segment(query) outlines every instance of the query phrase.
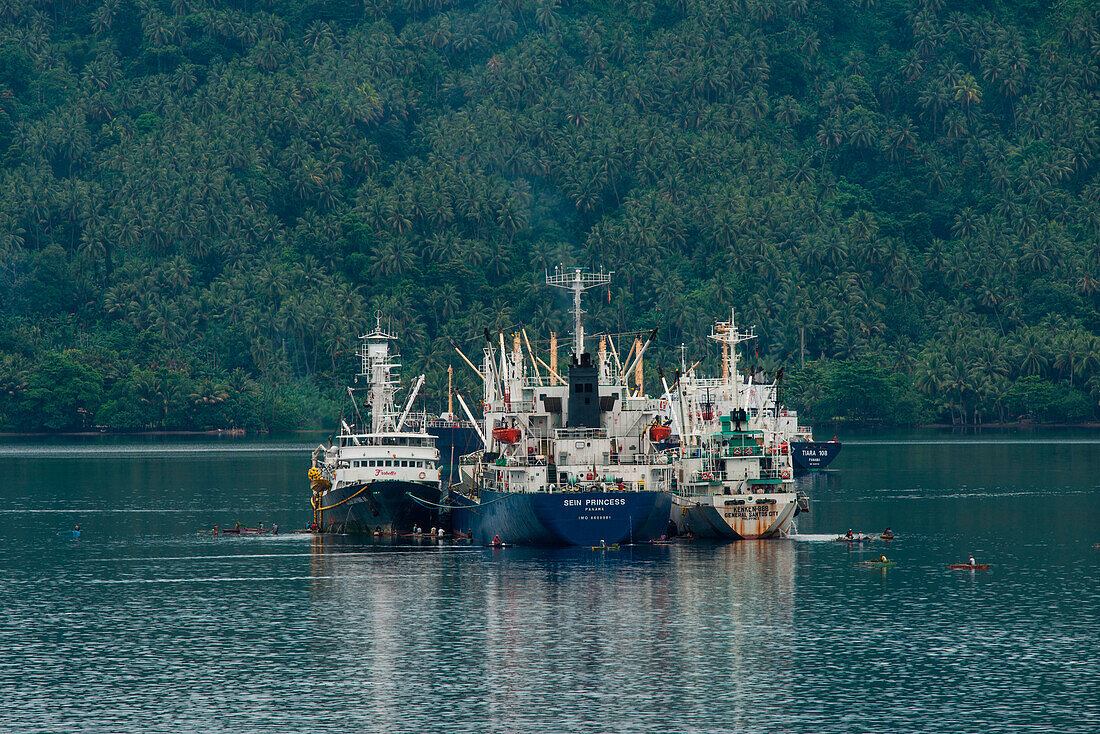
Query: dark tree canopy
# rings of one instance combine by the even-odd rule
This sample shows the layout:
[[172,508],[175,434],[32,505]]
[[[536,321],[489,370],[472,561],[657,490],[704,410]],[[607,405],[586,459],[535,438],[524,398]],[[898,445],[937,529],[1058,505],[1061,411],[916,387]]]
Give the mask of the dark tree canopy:
[[661,329],[649,366],[679,363],[679,345],[713,372],[717,353],[705,340],[711,323],[733,310],[762,335],[747,362],[752,369],[789,368],[788,400],[816,418],[884,422],[1095,419],[1100,393],[1100,17],[1093,2],[890,0],[492,0],[366,0],[362,3],[212,0],[0,0],[0,430],[287,428],[332,422],[355,367],[355,340],[383,309],[401,335],[406,374],[426,373],[430,408],[439,409],[450,362],[464,391],[478,389],[448,346],[453,340],[475,355],[480,333],[523,324],[541,342],[567,326],[562,300],[541,284],[543,270],[561,264],[615,269],[611,292],[590,300],[590,333]]

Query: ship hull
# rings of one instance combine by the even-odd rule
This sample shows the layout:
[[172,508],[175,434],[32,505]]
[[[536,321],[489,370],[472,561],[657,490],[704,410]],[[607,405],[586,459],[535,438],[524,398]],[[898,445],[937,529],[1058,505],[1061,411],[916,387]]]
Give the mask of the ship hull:
[[426,431],[436,438],[436,447],[439,451],[439,465],[441,476],[444,480],[456,481],[458,474],[457,468],[460,457],[480,449],[482,445],[479,436],[472,425],[465,425],[456,423],[451,425],[429,425]]
[[826,468],[836,457],[841,449],[841,443],[837,441],[822,441],[818,442],[791,442],[790,446],[795,472],[800,475],[812,471],[816,471]]
[[440,494],[439,485],[404,481],[386,481],[350,484],[330,490],[321,496],[321,531],[326,532],[362,534],[381,533],[386,535],[411,533],[415,525],[427,529],[439,525],[439,513],[434,507],[439,504]]
[[789,534],[793,520],[797,512],[796,496],[792,493],[769,495],[727,495],[674,497],[672,519],[678,534],[702,538],[733,540],[777,538]]
[[456,492],[450,496],[452,525],[456,533],[468,534],[475,543],[489,545],[495,537],[507,544],[542,546],[593,546],[645,542],[659,538],[668,532],[672,496],[658,491],[627,492],[615,491],[545,492],[523,493],[482,490],[480,503]]

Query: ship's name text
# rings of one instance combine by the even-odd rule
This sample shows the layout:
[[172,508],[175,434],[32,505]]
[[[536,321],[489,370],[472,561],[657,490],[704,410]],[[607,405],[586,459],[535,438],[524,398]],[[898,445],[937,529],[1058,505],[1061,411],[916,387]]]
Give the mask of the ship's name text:
[[564,506],[568,507],[570,506],[603,507],[617,505],[625,505],[627,501],[623,498],[590,498],[585,500],[577,499],[567,499],[563,500]]

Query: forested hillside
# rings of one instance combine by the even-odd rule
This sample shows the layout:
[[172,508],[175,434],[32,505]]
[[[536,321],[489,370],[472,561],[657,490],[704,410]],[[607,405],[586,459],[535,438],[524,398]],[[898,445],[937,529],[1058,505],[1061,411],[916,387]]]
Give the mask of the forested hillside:
[[355,340],[382,309],[401,335],[406,376],[427,371],[429,406],[438,409],[451,362],[464,389],[477,390],[448,345],[453,340],[477,358],[481,332],[524,324],[533,339],[568,330],[564,299],[541,284],[545,267],[602,266],[617,272],[612,289],[589,298],[589,332],[661,329],[648,367],[679,365],[679,345],[712,369],[716,353],[704,336],[731,308],[762,337],[747,359],[753,369],[787,368],[790,401],[819,420],[896,421],[1082,420],[1096,417],[1100,395],[1100,16],[1090,0],[1044,3],[1033,0],[491,0],[365,0],[361,3],[300,0],[0,0],[0,430],[246,428],[250,431],[330,424],[355,366]]

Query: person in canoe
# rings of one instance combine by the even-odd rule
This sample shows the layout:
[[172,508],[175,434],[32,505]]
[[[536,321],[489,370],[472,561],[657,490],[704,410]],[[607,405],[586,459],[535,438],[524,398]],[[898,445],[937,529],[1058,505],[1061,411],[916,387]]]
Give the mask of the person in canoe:
[[495,535],[491,543],[492,547],[500,547],[504,545],[500,538],[499,535]]
[[849,529],[846,534],[846,538],[851,539],[854,537],[852,529]]
[[968,564],[971,566],[976,566],[977,564],[975,559],[973,555],[971,553],[968,560]]
[[882,534],[882,538],[887,539],[893,539],[893,534],[891,528],[887,527]]

